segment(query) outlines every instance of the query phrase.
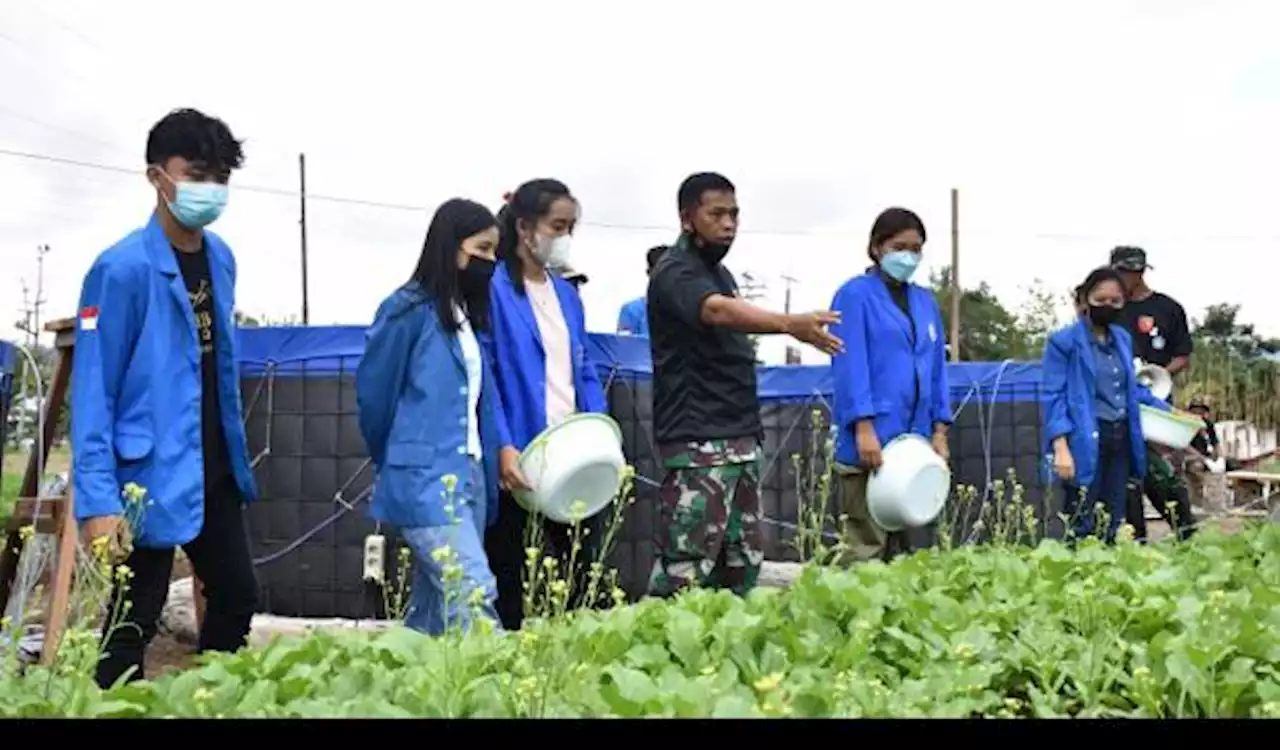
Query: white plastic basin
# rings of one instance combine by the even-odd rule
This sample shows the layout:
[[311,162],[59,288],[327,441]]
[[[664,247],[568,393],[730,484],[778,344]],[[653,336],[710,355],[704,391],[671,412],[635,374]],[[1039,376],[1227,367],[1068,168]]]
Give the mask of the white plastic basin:
[[1203,420],[1176,412],[1166,412],[1144,404],[1139,404],[1140,423],[1145,441],[1176,449],[1186,448],[1204,424]]
[[620,427],[612,418],[605,414],[579,413],[541,432],[521,453],[519,466],[533,491],[512,493],[516,500],[527,510],[538,513],[555,522],[567,525],[593,517],[610,504],[618,493],[625,464]]
[[933,449],[929,440],[916,434],[903,434],[882,447],[882,466],[869,477],[867,492],[868,509],[874,522],[887,531],[895,531],[926,526],[937,518],[944,506],[950,490],[951,474],[948,465]]

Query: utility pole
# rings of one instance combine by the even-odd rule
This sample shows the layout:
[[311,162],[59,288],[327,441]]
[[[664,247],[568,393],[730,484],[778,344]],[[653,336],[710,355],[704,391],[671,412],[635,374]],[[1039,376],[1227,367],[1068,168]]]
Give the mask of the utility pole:
[[[767,290],[767,284],[750,271],[743,271],[742,276],[743,282],[740,286],[740,293],[743,299],[754,302],[764,297]],[[755,335],[749,336],[756,351],[757,364],[763,364],[759,357],[758,351],[759,347],[759,337]]]
[[41,310],[47,301],[43,291],[43,277],[44,257],[50,252],[48,244],[37,246],[37,276],[35,298],[31,305],[31,312],[32,318],[30,331],[33,343],[32,352],[34,353],[38,351],[41,328]]
[[[784,314],[791,315],[791,288],[793,283],[798,281],[793,277],[784,273],[781,277],[785,284],[784,291]],[[785,347],[785,362],[789,365],[796,365],[801,364],[800,352],[798,347],[788,343]]]
[[22,319],[17,322],[15,327],[26,335],[26,345],[30,348],[34,346],[33,333],[33,318],[34,312],[31,301],[30,290],[25,280],[21,279],[23,304],[22,307]]
[[299,162],[300,194],[300,222],[302,301],[302,322],[304,326],[309,324],[308,268],[307,228],[306,221],[306,202],[305,154],[300,153],[298,158]]
[[962,289],[960,285],[959,228],[959,198],[958,189],[952,188],[950,192],[951,232],[950,304],[950,337],[951,359],[954,363],[960,361],[960,325]]

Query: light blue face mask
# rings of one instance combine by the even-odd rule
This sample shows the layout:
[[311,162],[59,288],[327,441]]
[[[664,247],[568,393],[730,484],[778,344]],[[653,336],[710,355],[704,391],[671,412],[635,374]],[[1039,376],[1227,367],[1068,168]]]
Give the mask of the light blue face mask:
[[879,265],[883,272],[897,281],[905,283],[912,277],[920,262],[920,253],[909,251],[899,250],[886,253],[881,257]]
[[162,171],[161,173],[175,185],[175,199],[166,203],[170,212],[179,223],[190,229],[202,228],[217,220],[225,209],[228,199],[228,186],[215,182],[176,181]]

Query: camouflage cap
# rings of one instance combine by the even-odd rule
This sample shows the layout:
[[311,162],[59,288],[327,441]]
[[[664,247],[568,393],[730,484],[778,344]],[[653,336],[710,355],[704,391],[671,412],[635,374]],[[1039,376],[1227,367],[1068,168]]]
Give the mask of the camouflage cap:
[[1141,271],[1152,268],[1147,262],[1147,256],[1144,249],[1133,246],[1118,246],[1112,249],[1110,256],[1110,263],[1111,267],[1118,270],[1133,271]]

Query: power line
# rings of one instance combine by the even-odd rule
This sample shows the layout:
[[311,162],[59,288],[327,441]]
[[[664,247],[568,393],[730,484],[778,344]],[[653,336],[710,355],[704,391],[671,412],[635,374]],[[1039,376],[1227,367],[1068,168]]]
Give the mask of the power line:
[[[121,174],[138,175],[141,170],[32,152],[0,148],[0,155],[40,162]],[[318,194],[307,192],[306,200],[430,215],[432,209],[428,206],[401,204],[342,196]],[[825,238],[865,238],[865,232],[850,231],[780,230],[743,228],[738,234],[769,236]],[[1065,233],[1042,232],[1025,235],[1029,239],[1056,242],[1072,242],[1110,245],[1118,242],[1114,236],[1088,235]],[[581,226],[610,230],[644,232],[674,232],[679,230],[675,225],[654,225],[585,221],[580,221]],[[1181,235],[1177,241],[1280,243],[1280,236],[1227,236]],[[301,198],[301,193],[293,190],[248,184],[236,183],[235,190],[287,198]],[[33,118],[5,109],[6,113],[34,121]],[[970,230],[965,236],[983,237],[988,235]],[[76,134],[63,128],[58,128],[64,132]]]
[[[0,155],[34,161],[122,174],[137,175],[141,170],[44,154],[0,148]],[[432,210],[425,206],[388,203],[380,201],[339,196],[317,194],[307,191],[307,200],[427,214]],[[652,231],[671,232],[676,231],[675,226],[626,224],[584,221],[580,225],[596,228],[633,231]],[[284,197],[301,198],[300,191],[237,183],[235,190]],[[829,236],[829,234],[792,230],[741,230],[746,234],[789,236]]]

